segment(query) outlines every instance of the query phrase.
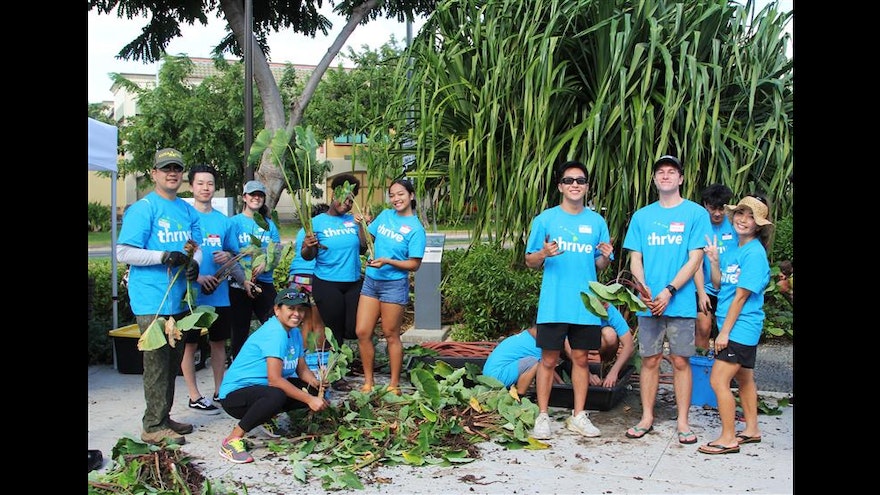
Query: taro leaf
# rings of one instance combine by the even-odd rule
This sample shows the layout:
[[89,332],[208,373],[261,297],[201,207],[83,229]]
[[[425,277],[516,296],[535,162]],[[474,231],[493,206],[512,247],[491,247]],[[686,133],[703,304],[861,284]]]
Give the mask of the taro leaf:
[[[610,293],[615,295],[619,299],[620,290],[624,288],[625,287],[621,284],[616,282],[611,284],[604,286],[606,290]],[[591,284],[591,288],[593,287]]]
[[419,405],[419,409],[423,417],[432,423],[437,421],[438,415],[435,411],[430,408],[427,404],[421,403]]
[[597,297],[607,302],[613,302],[617,300],[616,294],[603,284],[596,281],[589,281],[589,287]]
[[545,443],[530,436],[528,439],[528,446],[524,448],[528,450],[544,450],[550,448],[550,444]]
[[[259,237],[256,236],[252,234],[249,234],[250,240],[250,245],[256,247],[256,248],[260,248],[262,247],[262,243]],[[259,213],[255,213],[255,219],[257,214]]]
[[345,470],[340,476],[337,480],[344,484],[344,488],[353,489],[364,489],[364,486],[356,474],[350,470]]
[[469,463],[475,461],[475,458],[469,457],[467,451],[458,450],[456,451],[449,451],[444,454],[444,458],[451,463],[458,464],[462,464]]
[[308,479],[308,469],[311,468],[311,463],[304,461],[293,462],[293,472],[294,478],[301,482],[306,483]]
[[191,330],[195,328],[208,328],[215,322],[218,317],[214,307],[206,305],[203,305],[196,307],[192,314],[188,315],[177,322],[177,326],[181,331]]
[[648,309],[644,302],[632,292],[628,288],[618,294],[619,301],[626,305],[628,310],[633,312],[644,311]]
[[482,384],[494,389],[500,388],[504,388],[504,384],[497,379],[493,377],[485,375],[478,375],[475,380],[477,383]]
[[279,168],[283,168],[283,157],[290,141],[291,135],[283,128],[279,128],[274,131],[264,128],[258,133],[257,137],[252,144],[248,156],[248,163],[254,164],[258,163],[266,149],[271,148],[271,157],[274,164]]
[[145,332],[139,336],[137,347],[140,351],[149,351],[158,349],[167,344],[167,340],[164,334],[164,327],[166,322],[165,318],[157,318],[150,324]]
[[581,298],[585,307],[593,314],[601,318],[607,318],[608,314],[606,309],[603,305],[601,301],[594,295],[583,292],[580,292]]
[[433,407],[439,406],[441,398],[439,384],[434,378],[432,373],[424,369],[415,369],[410,372],[410,381],[423,396],[428,399]]
[[258,212],[253,212],[253,218],[255,222],[259,227],[265,231],[269,231],[270,229],[269,225],[267,221],[263,215]]
[[435,362],[433,368],[436,375],[446,378],[450,376],[455,370],[451,365],[441,359],[436,361]]
[[150,445],[132,437],[122,437],[117,442],[111,451],[113,460],[117,458],[121,455],[141,455],[160,450],[161,446]]
[[403,451],[402,455],[407,464],[418,466],[424,465],[425,461],[422,456],[414,454],[408,451]]

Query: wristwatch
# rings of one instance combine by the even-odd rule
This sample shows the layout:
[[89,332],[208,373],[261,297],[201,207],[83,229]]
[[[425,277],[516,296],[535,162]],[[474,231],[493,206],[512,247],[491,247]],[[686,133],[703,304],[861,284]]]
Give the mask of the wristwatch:
[[671,295],[674,295],[677,291],[676,286],[675,288],[672,284],[668,284],[665,288],[669,291]]

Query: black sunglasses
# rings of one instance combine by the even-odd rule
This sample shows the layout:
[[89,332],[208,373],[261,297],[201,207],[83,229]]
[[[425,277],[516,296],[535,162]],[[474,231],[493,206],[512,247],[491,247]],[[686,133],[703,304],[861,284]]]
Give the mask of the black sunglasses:
[[176,172],[179,173],[183,172],[184,168],[182,166],[175,164],[170,164],[172,165],[167,165],[160,168],[158,169],[166,173]]
[[561,183],[566,185],[570,185],[576,182],[576,183],[580,185],[584,185],[588,182],[586,178],[584,177],[573,178],[571,177],[563,177],[560,181]]

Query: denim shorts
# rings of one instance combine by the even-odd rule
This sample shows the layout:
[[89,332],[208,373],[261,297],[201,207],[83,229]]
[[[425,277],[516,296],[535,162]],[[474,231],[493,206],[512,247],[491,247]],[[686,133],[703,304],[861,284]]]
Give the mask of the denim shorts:
[[368,276],[365,276],[360,294],[363,296],[371,297],[379,300],[380,302],[398,304],[406,306],[410,301],[410,295],[409,290],[410,286],[408,277],[395,280],[375,280]]

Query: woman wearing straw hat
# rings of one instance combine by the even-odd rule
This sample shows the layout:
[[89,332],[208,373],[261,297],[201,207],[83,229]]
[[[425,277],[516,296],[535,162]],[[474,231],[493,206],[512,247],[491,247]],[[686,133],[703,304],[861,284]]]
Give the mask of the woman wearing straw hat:
[[[761,435],[757,421],[757,389],[754,379],[754,369],[758,342],[762,332],[765,315],[763,311],[764,291],[770,281],[770,268],[767,257],[773,226],[769,218],[769,210],[766,199],[754,193],[740,200],[738,205],[724,205],[738,236],[738,243],[719,257],[717,239],[709,239],[709,244],[704,250],[712,269],[711,276],[713,285],[719,289],[716,315],[719,332],[715,340],[715,358],[710,377],[710,383],[717,397],[722,430],[716,439],[698,448],[701,453],[710,454],[739,453],[741,444],[761,442]],[[740,433],[735,430],[736,402],[729,383],[735,378],[739,387],[739,394],[746,426]]]

